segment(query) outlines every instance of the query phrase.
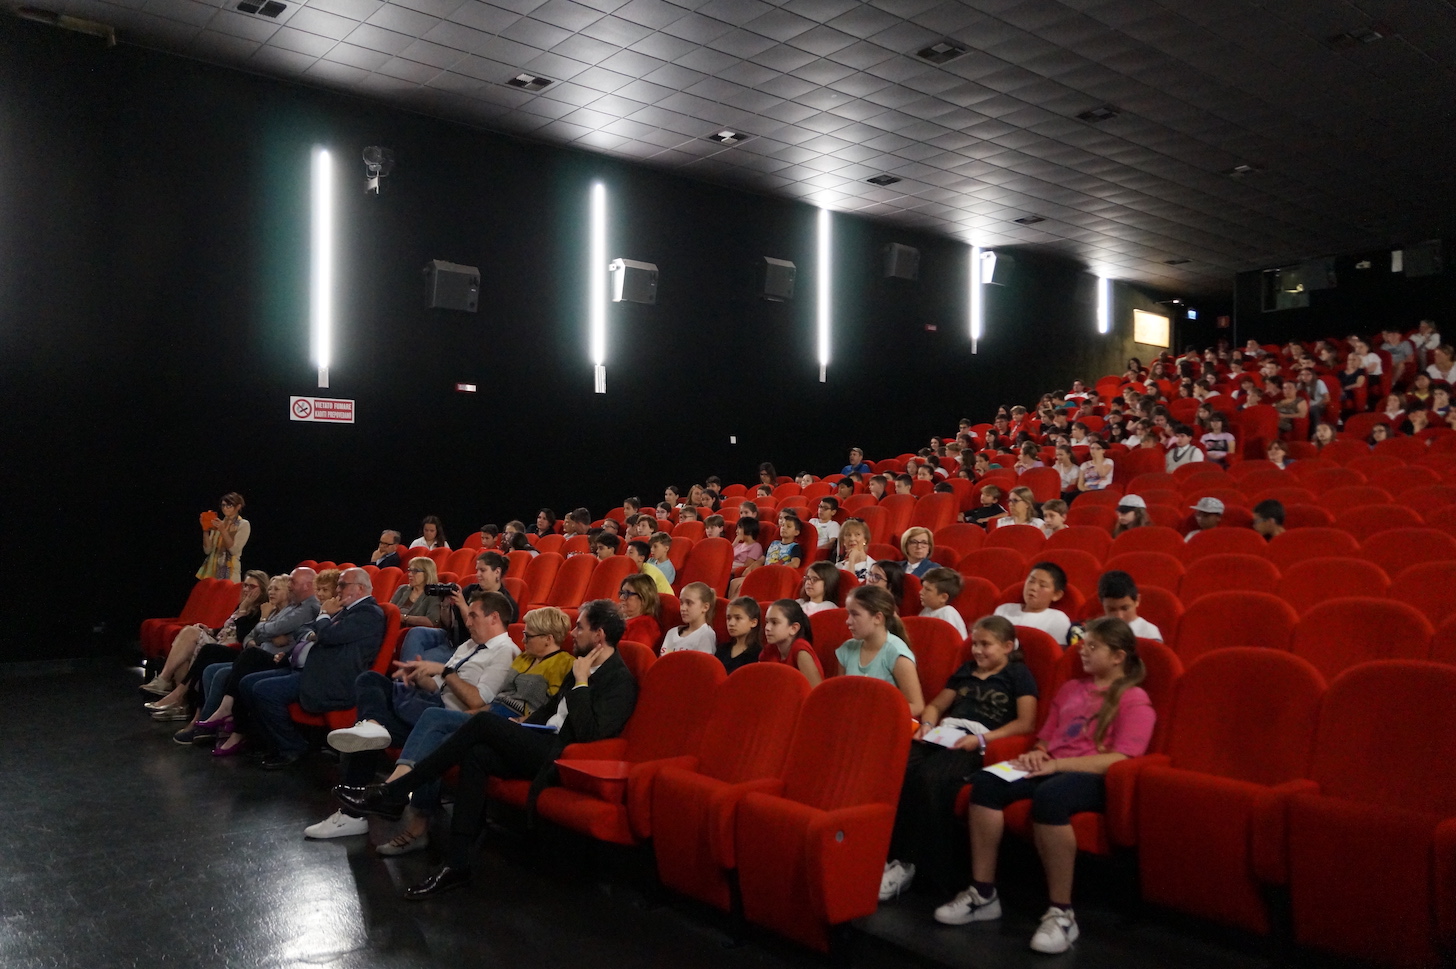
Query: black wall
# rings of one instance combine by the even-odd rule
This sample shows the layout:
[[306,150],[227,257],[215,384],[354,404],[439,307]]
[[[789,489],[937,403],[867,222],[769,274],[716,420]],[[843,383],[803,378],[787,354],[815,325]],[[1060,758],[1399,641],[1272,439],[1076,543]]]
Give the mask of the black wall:
[[[57,608],[14,608],[0,628],[0,659],[69,654],[134,635],[139,618],[176,612],[201,556],[195,515],[230,489],[244,493],[254,530],[244,565],[282,572],[302,557],[364,557],[384,526],[414,534],[423,514],[440,513],[456,542],[480,524],[585,504],[598,514],[630,493],[656,499],[666,483],[688,484],[711,473],[747,480],[760,460],[773,459],[782,473],[834,471],[851,443],[876,456],[907,450],[1002,402],[1120,369],[1130,352],[1130,308],[1153,299],[1119,284],[1115,334],[1096,336],[1090,278],[1073,266],[1023,252],[1008,286],[988,287],[986,336],[973,356],[966,335],[966,246],[836,214],[835,337],[828,382],[819,384],[814,350],[815,214],[811,207],[687,181],[592,155],[537,146],[323,92],[7,21],[0,28],[0,247],[0,374],[5,410],[3,485],[9,589],[44,589]],[[342,182],[337,346],[329,395],[357,399],[358,424],[335,428],[288,421],[287,396],[316,392],[308,351],[309,157],[316,143],[334,150]],[[612,306],[607,395],[593,394],[583,285],[588,186],[598,178],[609,186],[613,254],[656,263],[661,271],[657,306]],[[425,309],[420,268],[432,257],[480,267],[487,282],[476,316]],[[752,298],[748,268],[762,254],[798,263],[798,300],[780,305]],[[360,150],[371,143],[391,147],[400,159],[383,198],[364,197]],[[878,249],[893,240],[922,249],[918,282],[882,278]],[[478,395],[454,393],[456,380],[479,383]]]

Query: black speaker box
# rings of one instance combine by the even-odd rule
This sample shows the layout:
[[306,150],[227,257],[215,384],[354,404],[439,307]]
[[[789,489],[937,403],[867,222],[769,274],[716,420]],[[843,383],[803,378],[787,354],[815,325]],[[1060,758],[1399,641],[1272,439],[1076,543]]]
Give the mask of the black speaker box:
[[427,291],[427,305],[431,308],[441,308],[473,313],[477,311],[480,288],[480,273],[477,268],[452,263],[441,260],[431,260],[424,269]]
[[762,299],[770,301],[791,301],[794,296],[796,273],[796,265],[790,261],[768,257],[762,257],[757,267],[758,294]]

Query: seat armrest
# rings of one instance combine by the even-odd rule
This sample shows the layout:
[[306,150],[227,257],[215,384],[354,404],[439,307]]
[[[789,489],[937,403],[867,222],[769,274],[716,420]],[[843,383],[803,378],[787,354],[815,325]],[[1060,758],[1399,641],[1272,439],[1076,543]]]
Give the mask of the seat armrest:
[[1267,884],[1287,885],[1289,877],[1288,834],[1288,818],[1289,802],[1298,795],[1317,795],[1320,789],[1314,781],[1299,779],[1261,790],[1255,797],[1251,814],[1251,860],[1256,877]]
[[690,771],[695,770],[699,758],[690,755],[640,762],[629,769],[627,784],[626,801],[629,824],[635,837],[645,841],[651,838],[651,806],[653,786],[660,771],[668,767],[675,767]]
[[820,811],[811,819],[807,834],[809,886],[814,909],[822,914],[828,924],[835,925],[872,913],[877,906],[879,885],[887,859],[895,813],[895,806],[883,804],[866,804],[829,811]]
[[1121,847],[1133,847],[1136,843],[1137,822],[1136,809],[1136,789],[1138,778],[1142,770],[1150,766],[1169,766],[1172,760],[1166,755],[1154,754],[1117,761],[1109,769],[1106,776],[1106,805],[1104,813],[1109,841]]
[[558,759],[626,760],[627,744],[625,739],[618,737],[589,742],[570,744],[563,750]]

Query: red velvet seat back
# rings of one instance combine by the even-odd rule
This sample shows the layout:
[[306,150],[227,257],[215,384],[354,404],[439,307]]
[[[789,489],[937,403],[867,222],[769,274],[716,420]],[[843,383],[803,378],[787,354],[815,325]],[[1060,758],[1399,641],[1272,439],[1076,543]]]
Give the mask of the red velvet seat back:
[[1272,540],[1265,547],[1264,554],[1282,573],[1287,572],[1292,565],[1313,558],[1345,556],[1356,557],[1359,553],[1360,545],[1349,533],[1333,527],[1307,527],[1283,533]]
[[704,582],[719,595],[726,595],[728,583],[731,575],[733,555],[732,543],[725,538],[706,538],[694,544],[682,569],[677,575],[674,586],[679,589],[693,582]]
[[1267,591],[1275,588],[1280,578],[1278,567],[1261,555],[1237,554],[1219,554],[1203,557],[1189,563],[1179,585],[1178,594],[1185,608],[1206,594],[1228,591]]
[[1091,526],[1069,526],[1049,536],[1042,552],[1043,558],[1048,553],[1059,550],[1075,550],[1087,553],[1099,564],[1106,556],[1110,548],[1112,540],[1108,530]]
[[652,663],[639,678],[636,706],[621,735],[627,744],[624,760],[639,762],[692,753],[698,746],[717,690],[727,677],[722,663],[709,654],[686,650],[671,653]]
[[1361,550],[1362,557],[1382,568],[1388,576],[1394,577],[1412,566],[1432,562],[1445,562],[1456,561],[1456,538],[1429,527],[1395,528],[1375,533],[1364,540]]
[[945,620],[916,616],[905,616],[903,620],[909,637],[909,646],[915,655],[916,669],[924,699],[927,703],[942,690],[950,676],[960,664],[963,643],[965,639]]
[[770,601],[786,598],[797,598],[800,582],[800,571],[789,566],[780,564],[762,566],[748,573],[739,591],[740,596],[746,596],[762,601]]
[[742,668],[718,687],[699,744],[696,771],[727,783],[737,783],[758,778],[779,776],[787,755],[801,707],[811,691],[807,679],[796,670],[782,664],[756,663]]
[[1027,569],[1026,561],[1022,554],[1012,548],[987,548],[983,547],[963,557],[957,566],[957,571],[964,575],[983,578],[1000,588],[1025,580]]
[[[522,580],[526,584],[528,601],[533,602],[541,601],[549,594],[558,573],[565,562],[563,556],[555,552],[542,551],[527,564]],[[527,603],[521,601],[520,605],[523,611]]]
[[539,604],[555,606],[562,608],[574,608],[580,605],[593,572],[598,563],[593,556],[584,554],[567,557],[561,565],[555,576],[549,591]]
[[1181,620],[1174,647],[1181,660],[1187,665],[1209,651],[1232,646],[1250,646],[1287,650],[1299,616],[1290,605],[1274,595],[1255,592],[1234,591],[1207,594],[1188,606]]
[[1016,524],[990,528],[983,545],[983,549],[1013,549],[1025,559],[1034,558],[1046,543],[1046,536],[1038,526]]
[[[867,803],[896,804],[909,745],[910,717],[906,701],[896,688],[881,680],[860,676],[843,676],[828,680],[813,690],[803,704],[783,772],[785,798],[823,811]],[[886,770],[886,764],[899,764],[896,770]]]
[[1332,599],[1316,606],[1303,616],[1292,634],[1291,652],[1308,660],[1330,680],[1354,665],[1378,660],[1428,660],[1434,631],[1428,620],[1413,607],[1394,601],[1364,597]]
[[1130,553],[1160,552],[1181,560],[1186,548],[1184,536],[1172,528],[1153,525],[1137,528],[1126,531],[1114,538],[1106,557],[1108,559]]
[[1389,587],[1389,579],[1379,567],[1361,558],[1339,557],[1311,559],[1297,563],[1286,570],[1272,591],[1291,605],[1299,615],[1304,615],[1316,606],[1332,599],[1359,596],[1383,598]]
[[1180,558],[1163,552],[1143,551],[1111,555],[1104,563],[1104,571],[1120,570],[1128,573],[1139,586],[1155,585],[1176,589],[1185,571]]
[[1263,537],[1252,530],[1228,527],[1217,527],[1199,532],[1186,541],[1186,552],[1183,558],[1185,565],[1211,555],[1230,554],[1262,555],[1267,543]]

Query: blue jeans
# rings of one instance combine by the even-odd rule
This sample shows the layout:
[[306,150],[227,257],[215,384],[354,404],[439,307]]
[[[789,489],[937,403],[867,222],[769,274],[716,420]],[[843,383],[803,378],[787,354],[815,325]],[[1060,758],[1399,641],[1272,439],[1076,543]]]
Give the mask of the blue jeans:
[[204,700],[199,717],[199,721],[209,720],[216,711],[222,700],[228,684],[227,676],[230,672],[233,664],[229,662],[210,665],[203,670],[201,681],[204,693]]
[[298,699],[300,674],[286,667],[282,669],[250,674],[242,679],[240,686],[241,706],[249,711],[249,724],[254,720],[279,754],[300,756],[308,750],[307,741],[299,732],[291,719],[288,706]]
[[443,663],[447,662],[453,654],[455,649],[444,630],[432,627],[413,627],[406,634],[400,647],[400,658],[404,661],[419,659]]
[[[413,723],[394,708],[394,680],[368,669],[357,677],[355,685],[358,720],[371,720],[388,729],[392,746],[404,745],[411,734]],[[382,751],[357,751],[344,756],[342,783],[347,786],[362,786],[371,782],[379,766]]]
[[[412,766],[425,756],[437,748],[465,723],[471,719],[471,714],[446,708],[437,708],[424,711],[405,742],[397,765]],[[412,793],[412,805],[418,813],[429,814],[440,808],[441,783],[437,780],[424,785]]]

